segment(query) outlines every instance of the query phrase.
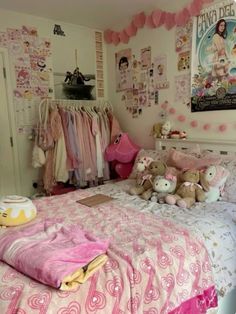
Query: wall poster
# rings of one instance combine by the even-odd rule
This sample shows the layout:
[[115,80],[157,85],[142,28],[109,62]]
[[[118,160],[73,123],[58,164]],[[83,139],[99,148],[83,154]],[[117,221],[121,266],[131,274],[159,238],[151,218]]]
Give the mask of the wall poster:
[[236,109],[236,15],[236,4],[230,0],[225,0],[201,11],[200,15],[194,19],[193,32],[191,89],[191,112],[203,111],[218,110]]
[[118,52],[115,54],[116,66],[116,88],[117,92],[119,91],[123,91],[128,89],[132,89],[132,74],[131,70],[132,62],[132,53],[131,49],[128,48]]

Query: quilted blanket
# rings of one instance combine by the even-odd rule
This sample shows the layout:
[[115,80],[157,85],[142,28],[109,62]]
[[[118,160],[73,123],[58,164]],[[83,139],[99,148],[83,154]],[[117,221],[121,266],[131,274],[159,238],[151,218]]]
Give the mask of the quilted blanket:
[[[38,222],[42,219],[63,219],[65,224],[70,223],[77,224],[81,229],[92,233],[98,238],[108,238],[110,242],[107,252],[108,258],[107,262],[83,284],[72,291],[61,291],[42,284],[16,271],[4,262],[0,263],[0,305],[1,313],[59,313],[115,313],[119,314],[130,313],[159,314],[195,314],[206,313],[207,309],[217,306],[217,298],[213,280],[211,266],[206,248],[200,240],[195,238],[188,230],[169,219],[164,219],[156,215],[140,212],[134,208],[127,206],[123,206],[118,202],[114,201],[92,208],[79,204],[77,200],[91,195],[93,191],[85,190],[62,195],[46,198],[35,201],[38,211]],[[1,230],[0,238],[10,231]],[[21,226],[14,229],[20,231]]]

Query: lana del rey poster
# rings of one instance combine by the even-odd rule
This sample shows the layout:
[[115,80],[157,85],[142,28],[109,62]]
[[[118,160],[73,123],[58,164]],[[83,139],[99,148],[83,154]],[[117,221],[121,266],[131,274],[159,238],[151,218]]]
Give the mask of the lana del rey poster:
[[218,110],[236,109],[236,3],[232,1],[226,0],[200,11],[200,15],[194,18],[193,25],[191,80],[191,112],[203,111]]

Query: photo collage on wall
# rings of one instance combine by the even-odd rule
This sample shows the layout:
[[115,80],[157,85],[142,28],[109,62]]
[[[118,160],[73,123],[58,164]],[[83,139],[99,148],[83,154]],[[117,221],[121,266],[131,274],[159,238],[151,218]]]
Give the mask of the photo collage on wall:
[[52,85],[52,76],[51,41],[48,39],[39,37],[37,29],[34,27],[25,26],[25,25],[20,28],[9,28],[4,32],[0,32],[0,47],[8,48],[11,63],[13,72],[15,75],[14,90],[13,92],[18,132],[23,132],[36,123],[37,119],[37,105],[41,99],[50,96],[50,88]]
[[236,3],[229,0],[222,2],[217,3],[201,11],[200,15],[194,19],[193,32],[192,64],[191,79],[191,112],[218,110],[236,109],[236,15]]
[[147,47],[140,50],[140,59],[133,55],[131,49],[126,49],[116,53],[116,88],[117,92],[123,92],[121,98],[128,112],[131,113],[133,118],[139,117],[142,113],[144,108],[154,105],[158,105],[159,99],[159,90],[165,88],[169,88],[169,83],[167,80],[167,63],[166,56],[160,56],[154,59],[152,63],[151,52],[151,47]]
[[191,58],[192,32],[193,22],[191,18],[184,26],[176,26],[175,35],[175,50],[177,54],[177,70],[181,74],[176,75],[174,79],[175,89],[175,94],[174,101],[185,105],[189,105],[191,95],[190,92],[191,88],[190,83],[191,78],[190,75],[191,62]]

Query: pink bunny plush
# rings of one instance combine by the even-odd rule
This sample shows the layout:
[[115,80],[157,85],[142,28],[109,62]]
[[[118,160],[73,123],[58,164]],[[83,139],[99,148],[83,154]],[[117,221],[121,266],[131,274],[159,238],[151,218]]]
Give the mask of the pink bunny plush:
[[221,199],[222,194],[225,183],[229,175],[230,174],[228,170],[223,167],[219,165],[212,165],[207,168],[204,173],[201,174],[201,176],[200,181],[201,185],[205,191],[206,199],[205,201],[209,203],[209,202],[213,202]]

